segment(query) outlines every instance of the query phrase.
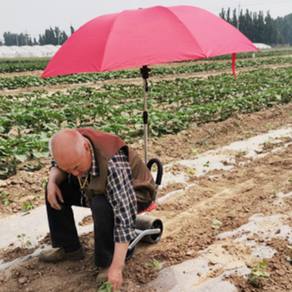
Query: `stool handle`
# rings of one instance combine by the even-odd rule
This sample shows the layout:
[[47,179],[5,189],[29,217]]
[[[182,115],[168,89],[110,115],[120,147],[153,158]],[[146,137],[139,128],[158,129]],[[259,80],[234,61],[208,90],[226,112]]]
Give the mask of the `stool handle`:
[[155,181],[156,185],[161,185],[161,183],[163,172],[163,166],[160,160],[156,158],[152,158],[147,164],[148,169],[151,170],[152,165],[155,163],[157,166],[157,174],[156,179]]

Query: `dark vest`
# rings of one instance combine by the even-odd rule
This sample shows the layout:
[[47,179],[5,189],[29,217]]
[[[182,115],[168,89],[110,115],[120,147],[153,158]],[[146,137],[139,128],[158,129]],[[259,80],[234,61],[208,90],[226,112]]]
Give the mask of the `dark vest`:
[[128,157],[132,173],[133,183],[137,201],[143,203],[151,201],[154,199],[155,191],[155,184],[152,176],[146,165],[135,151],[125,144],[118,136],[94,129],[82,128],[76,129],[76,130],[91,141],[94,150],[94,154],[98,164],[99,170],[99,176],[93,178],[90,182],[86,189],[86,191],[89,201],[91,201],[93,196],[100,194],[106,194],[106,190],[108,167],[108,160],[117,153],[120,149],[124,150]]

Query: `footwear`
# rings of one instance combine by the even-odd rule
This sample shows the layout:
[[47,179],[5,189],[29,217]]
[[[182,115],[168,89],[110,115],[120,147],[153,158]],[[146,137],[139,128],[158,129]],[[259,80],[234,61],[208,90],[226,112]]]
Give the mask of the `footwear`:
[[55,248],[48,250],[42,251],[39,256],[39,259],[44,262],[51,263],[55,263],[68,260],[69,261],[78,261],[84,259],[84,254],[83,249],[81,246],[79,249],[73,252],[68,252],[66,253],[64,248]]

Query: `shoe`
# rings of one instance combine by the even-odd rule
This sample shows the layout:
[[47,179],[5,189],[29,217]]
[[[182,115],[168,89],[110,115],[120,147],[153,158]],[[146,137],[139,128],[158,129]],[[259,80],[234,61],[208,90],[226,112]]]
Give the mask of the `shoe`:
[[78,261],[84,259],[84,254],[83,249],[81,246],[79,249],[73,252],[68,252],[66,253],[64,248],[55,248],[48,250],[42,251],[39,256],[39,259],[44,262],[51,263],[55,263],[63,261]]

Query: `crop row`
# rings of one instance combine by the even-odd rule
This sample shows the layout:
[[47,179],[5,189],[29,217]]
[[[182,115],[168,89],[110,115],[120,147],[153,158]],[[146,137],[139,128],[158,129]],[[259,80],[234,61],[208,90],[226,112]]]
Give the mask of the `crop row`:
[[41,58],[35,59],[31,60],[30,59],[22,60],[17,61],[17,58],[14,62],[13,60],[15,59],[11,59],[3,61],[0,60],[0,73],[5,73],[22,72],[40,70],[44,70],[51,59],[47,58]]
[[[39,70],[44,70],[51,58],[26,58],[24,59],[0,59],[0,73],[6,73],[21,72]],[[238,53],[236,59],[242,59],[251,58],[253,54],[256,58],[280,56],[287,55],[292,53],[292,48],[288,47],[280,50],[267,50],[255,52],[251,53],[252,52]],[[231,60],[231,55],[222,55],[224,56],[219,56],[209,59],[202,59],[205,60]]]
[[[143,108],[143,94],[141,86],[130,84],[105,84],[99,89],[84,87],[68,90],[64,93],[59,91],[49,94],[45,91],[36,91],[30,94],[8,95],[0,96],[0,132],[1,136],[0,145],[0,173],[3,177],[16,172],[18,162],[33,161],[38,162],[33,164],[27,164],[26,167],[37,168],[41,167],[40,159],[49,155],[47,142],[52,133],[61,128],[66,127],[72,128],[89,126],[119,135],[129,143],[143,134],[142,112]],[[172,81],[161,81],[150,85],[148,94],[149,122],[149,131],[151,136],[177,132],[190,127],[192,123],[204,123],[214,121],[222,121],[237,113],[249,113],[271,107],[276,104],[281,104],[291,102],[292,94],[292,67],[275,69],[262,69],[246,72],[241,72],[236,79],[230,74],[224,74],[210,77],[206,80],[198,78],[177,78]]]
[[[0,78],[0,90],[5,90],[21,88],[44,86],[50,85],[65,84],[87,83],[107,80],[111,79],[128,78],[137,78],[141,76],[138,70],[121,70],[115,71],[97,73],[79,74],[53,77],[44,79],[39,77],[31,76],[21,76],[10,78]],[[216,62],[210,62],[206,63],[200,63],[192,65],[186,65],[168,68],[155,68],[150,72],[150,76],[160,76],[176,74],[191,74],[196,72],[215,71],[226,69],[231,69],[231,62],[220,63]],[[281,64],[292,64],[292,57],[287,57],[285,58],[255,59],[249,60],[244,60],[236,62],[236,68],[253,67],[255,68],[264,65]]]

